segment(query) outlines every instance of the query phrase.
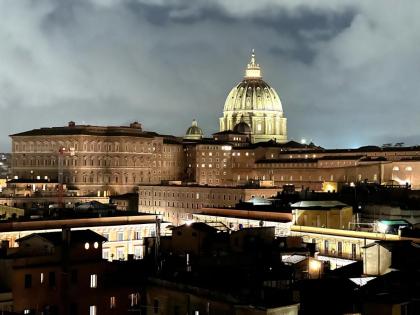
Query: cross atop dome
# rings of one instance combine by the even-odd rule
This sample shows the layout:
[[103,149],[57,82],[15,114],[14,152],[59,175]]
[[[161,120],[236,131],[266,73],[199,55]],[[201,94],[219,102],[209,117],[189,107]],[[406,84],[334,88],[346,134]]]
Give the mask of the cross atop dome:
[[262,78],[260,65],[257,62],[256,64],[255,51],[253,48],[252,50],[250,63],[247,64],[247,67],[245,71],[245,79],[260,79]]

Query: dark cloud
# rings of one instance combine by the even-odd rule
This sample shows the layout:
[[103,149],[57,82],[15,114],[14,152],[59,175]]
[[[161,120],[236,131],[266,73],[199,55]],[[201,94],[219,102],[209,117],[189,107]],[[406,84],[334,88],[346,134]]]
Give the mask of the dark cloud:
[[266,80],[279,92],[288,121],[289,137],[295,139],[306,138],[326,147],[341,147],[396,142],[417,143],[420,114],[418,109],[420,65],[417,58],[420,53],[420,20],[416,17],[420,4],[414,1],[401,2],[391,5],[381,1],[353,1],[339,0],[317,1],[289,0],[233,1],[145,0],[23,0],[0,3],[0,150],[9,150],[10,144],[7,134],[43,126],[64,125],[71,119],[79,123],[120,125],[135,120],[141,121],[147,130],[182,135],[194,117],[207,133],[216,132],[227,92],[241,79],[251,48],[255,48]]

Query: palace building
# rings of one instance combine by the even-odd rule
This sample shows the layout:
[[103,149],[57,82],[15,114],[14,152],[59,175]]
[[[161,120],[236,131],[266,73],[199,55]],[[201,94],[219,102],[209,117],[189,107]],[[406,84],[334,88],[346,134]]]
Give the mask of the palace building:
[[12,135],[12,173],[15,178],[60,180],[66,185],[68,190],[75,190],[81,195],[92,195],[104,196],[134,191],[139,184],[157,184],[162,181],[177,180],[182,177],[184,156],[182,146],[177,138],[170,136],[164,136],[142,130],[141,124],[135,122],[127,126],[101,126],[79,125],[73,122],[69,122],[68,126],[36,129]]

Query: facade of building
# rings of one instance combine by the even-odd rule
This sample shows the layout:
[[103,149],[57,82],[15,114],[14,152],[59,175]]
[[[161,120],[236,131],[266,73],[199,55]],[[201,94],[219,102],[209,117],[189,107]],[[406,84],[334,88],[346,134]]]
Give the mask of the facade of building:
[[234,208],[238,202],[248,200],[254,197],[272,197],[276,195],[280,188],[254,188],[232,187],[206,187],[195,185],[196,186],[162,185],[154,185],[150,186],[139,186],[139,212],[153,214],[161,214],[165,220],[178,224],[186,221],[192,218],[191,214],[198,212],[203,208],[229,207]]
[[[70,231],[64,228],[62,231],[30,234],[18,240],[20,246],[16,248],[2,247],[0,261],[0,281],[3,289],[10,290],[13,310],[17,314],[67,314],[71,315],[80,314],[96,315],[101,314],[128,314],[131,305],[130,296],[136,293],[136,287],[131,279],[136,278],[131,268],[135,261],[111,263],[102,259],[102,243],[106,239],[102,236],[89,230]],[[114,277],[119,278],[117,282]],[[126,285],[121,285],[124,281]]]
[[[17,239],[36,233],[42,233],[57,232],[64,226],[68,227],[75,231],[82,230],[87,227],[96,233],[103,236],[106,240],[101,246],[103,259],[111,261],[116,260],[127,260],[130,256],[136,259],[144,258],[144,238],[156,235],[156,216],[142,215],[144,216],[135,216],[113,217],[91,218],[55,220],[50,220],[11,222],[2,223],[0,231],[0,241],[7,241],[10,247],[14,248],[18,246]],[[168,223],[161,223],[161,233],[164,234]]]
[[14,178],[47,179],[61,180],[70,189],[78,190],[80,195],[93,195],[103,196],[134,191],[139,184],[154,184],[159,183],[163,180],[174,180],[179,178],[184,170],[182,146],[175,137],[162,136],[155,133],[142,131],[141,125],[136,122],[127,127],[104,127],[80,125],[70,122],[67,127],[42,128],[11,135],[12,141],[12,170]]
[[337,229],[350,229],[350,223],[355,221],[353,217],[353,208],[350,206],[340,202],[331,200],[329,201],[301,201],[291,205],[294,224],[298,225],[318,227]]

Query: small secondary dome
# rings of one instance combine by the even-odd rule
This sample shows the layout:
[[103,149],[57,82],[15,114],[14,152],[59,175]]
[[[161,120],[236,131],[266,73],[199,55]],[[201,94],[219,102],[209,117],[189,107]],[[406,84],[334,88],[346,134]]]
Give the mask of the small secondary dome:
[[240,122],[234,126],[233,131],[236,133],[240,133],[249,134],[251,133],[251,129],[249,125],[244,121],[243,117],[242,117]]
[[203,131],[202,130],[198,125],[197,121],[195,119],[192,121],[192,125],[188,128],[184,137],[184,139],[193,140],[198,140],[202,139],[203,135]]

